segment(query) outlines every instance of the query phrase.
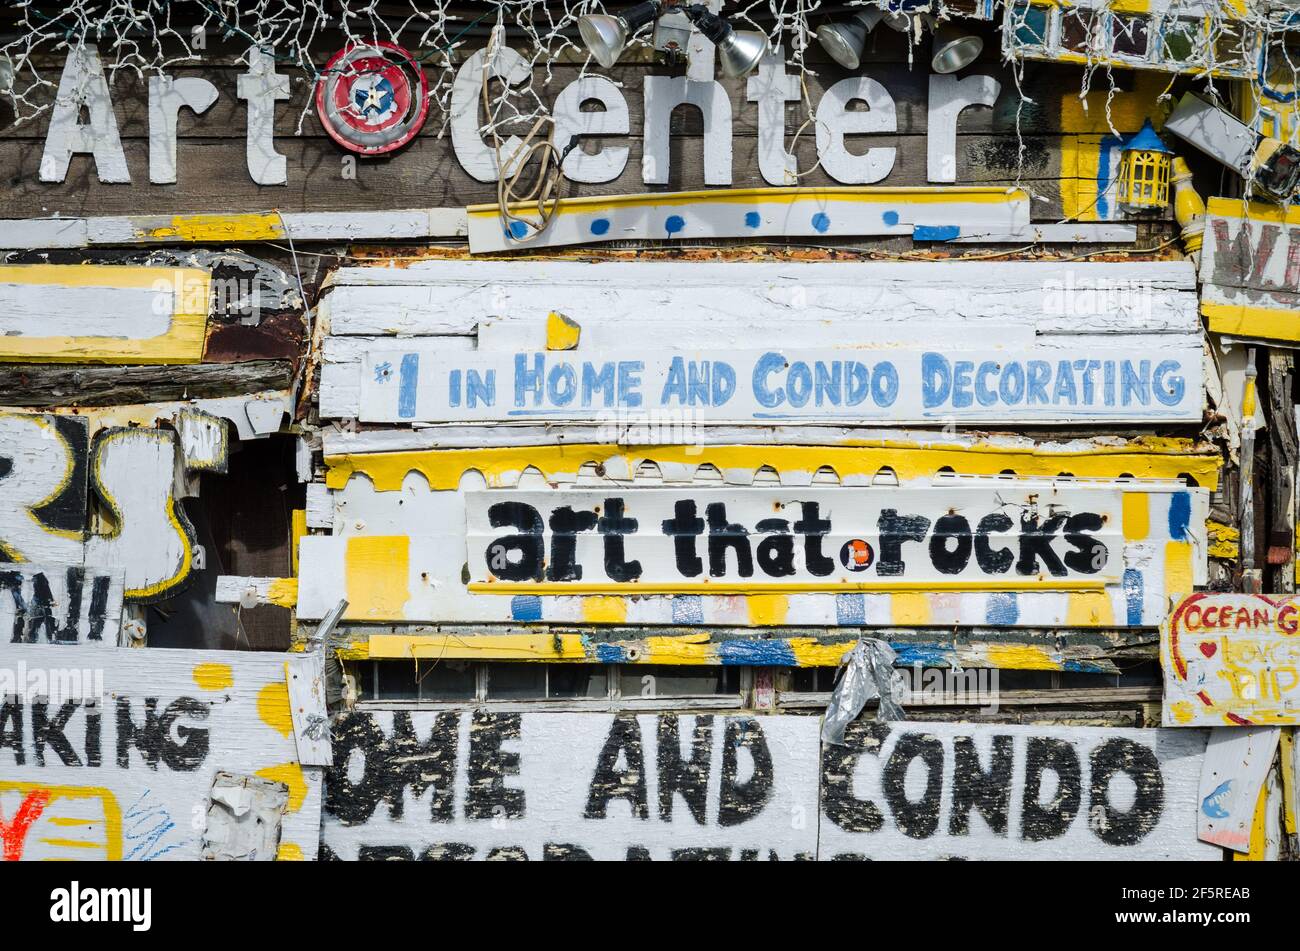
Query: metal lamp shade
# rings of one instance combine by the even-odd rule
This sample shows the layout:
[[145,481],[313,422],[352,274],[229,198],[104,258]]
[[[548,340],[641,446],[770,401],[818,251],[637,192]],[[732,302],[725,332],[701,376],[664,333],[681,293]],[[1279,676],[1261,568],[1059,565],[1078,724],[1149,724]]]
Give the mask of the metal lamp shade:
[[628,23],[621,17],[603,14],[593,14],[580,17],[578,23],[579,31],[584,44],[588,50],[601,66],[607,69],[614,67],[626,44],[628,37]]
[[854,70],[859,67],[861,55],[865,45],[866,37],[884,16],[883,11],[874,9],[857,13],[847,21],[824,24],[817,29],[816,34],[819,42],[836,63],[847,69]]
[[717,46],[721,71],[728,78],[738,78],[747,75],[755,69],[769,48],[767,37],[760,32],[732,30]]
[[956,72],[974,61],[983,49],[983,41],[980,37],[964,33],[955,25],[945,24],[935,32],[932,61],[932,68],[935,73],[946,74]]

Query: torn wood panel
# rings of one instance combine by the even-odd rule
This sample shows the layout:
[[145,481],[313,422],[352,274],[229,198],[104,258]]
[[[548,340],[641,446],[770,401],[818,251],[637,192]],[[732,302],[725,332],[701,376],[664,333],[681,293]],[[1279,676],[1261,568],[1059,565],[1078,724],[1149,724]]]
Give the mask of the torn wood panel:
[[334,524],[334,505],[331,491],[321,482],[309,482],[306,486],[306,527],[310,529],[332,529]]
[[1279,743],[1280,730],[1276,727],[1229,727],[1215,727],[1210,733],[1199,781],[1197,827],[1198,838],[1237,852],[1249,852],[1250,834],[1259,796]]
[[201,846],[201,858],[206,861],[274,861],[279,853],[283,815],[289,801],[290,791],[285,783],[247,775],[234,775],[223,771],[216,774],[209,792],[207,813]]
[[[12,817],[25,807],[31,822],[6,838],[6,859],[194,860],[200,857],[203,824],[197,821],[209,786],[219,770],[284,783],[289,791],[279,852],[280,858],[315,858],[319,834],[320,770],[300,766],[294,744],[283,654],[176,650],[145,651],[86,647],[64,647],[59,662],[78,676],[58,685],[33,681],[32,675],[48,668],[49,654],[46,646],[0,644],[0,672],[27,671],[27,682],[2,688],[4,720],[16,727],[0,746],[0,811]],[[68,743],[55,745],[35,729],[37,705],[53,699],[56,686],[70,715],[60,730]]]
[[0,563],[0,639],[18,643],[38,643],[116,646],[121,625],[124,587],[122,569],[89,570],[79,565],[51,566]]
[[112,406],[171,403],[200,399],[212,399],[259,393],[267,390],[288,391],[292,381],[292,365],[288,362],[263,360],[243,363],[161,367],[149,366],[68,366],[37,364],[0,364],[0,405],[27,408],[50,409],[73,406]]

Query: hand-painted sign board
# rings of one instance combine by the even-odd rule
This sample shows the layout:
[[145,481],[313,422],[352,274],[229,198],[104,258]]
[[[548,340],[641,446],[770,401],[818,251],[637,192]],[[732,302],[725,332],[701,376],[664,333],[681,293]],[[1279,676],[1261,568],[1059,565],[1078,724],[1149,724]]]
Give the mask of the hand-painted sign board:
[[9,860],[96,859],[144,861],[199,858],[209,789],[218,771],[256,776],[287,785],[288,798],[278,850],[280,857],[314,858],[319,839],[320,771],[300,767],[293,737],[284,655],[272,653],[65,647],[55,651],[43,645],[0,645],[0,821],[4,822],[3,857]]
[[[353,459],[380,482],[354,478],[334,492],[338,534],[305,537],[301,543],[298,612],[304,620],[323,617],[345,593],[349,620],[382,621],[620,624],[833,625],[1155,626],[1164,618],[1171,594],[1183,594],[1204,581],[1206,490],[1177,484],[1001,478],[951,478],[920,485],[871,485],[870,477],[838,486],[809,485],[809,480],[721,488],[715,483],[639,486],[616,482],[547,489],[459,488],[461,459],[431,454],[428,462],[457,468],[429,470],[439,489],[401,475],[414,454]],[[522,468],[543,456],[511,449],[511,464]],[[576,467],[584,450],[563,447]],[[711,458],[704,448],[690,468]]]
[[1043,350],[808,349],[792,347],[761,350],[683,351],[431,352],[393,350],[368,350],[362,369],[361,420],[376,422],[591,420],[621,422],[677,416],[688,421],[775,424],[792,421],[853,421],[889,423],[969,422],[974,423],[1201,421],[1203,404],[1202,353],[1188,347],[1154,354],[1147,350]]
[[989,482],[938,489],[877,487],[818,489],[634,489],[629,491],[469,492],[466,496],[470,591],[490,592],[497,584],[519,592],[527,589],[664,593],[678,591],[739,593],[750,589],[848,591],[895,587],[1049,589],[1054,585],[1099,589],[1120,579],[1123,569],[1123,493],[1117,488],[1077,488],[1067,484],[1005,485]]
[[[1196,840],[1195,794],[1205,733],[936,723],[856,724],[843,747],[821,744],[818,718],[737,715],[375,712],[354,711],[336,722],[336,765],[328,775],[322,839],[325,857],[344,859],[442,859],[753,860],[991,858],[1032,859],[1220,858],[1221,851]],[[419,743],[424,765],[418,775],[408,768],[403,744]]]
[[1174,607],[1162,629],[1161,654],[1164,673],[1164,726],[1253,726],[1300,725],[1300,603],[1293,596],[1228,593],[1193,593]]

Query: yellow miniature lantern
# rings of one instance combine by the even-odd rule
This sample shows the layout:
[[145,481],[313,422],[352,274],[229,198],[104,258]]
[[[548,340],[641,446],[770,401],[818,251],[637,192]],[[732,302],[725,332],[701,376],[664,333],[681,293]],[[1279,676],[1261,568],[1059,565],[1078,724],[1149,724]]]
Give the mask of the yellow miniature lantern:
[[1130,213],[1139,213],[1168,208],[1172,151],[1168,149],[1147,120],[1142,128],[1122,149],[1118,181],[1118,201]]

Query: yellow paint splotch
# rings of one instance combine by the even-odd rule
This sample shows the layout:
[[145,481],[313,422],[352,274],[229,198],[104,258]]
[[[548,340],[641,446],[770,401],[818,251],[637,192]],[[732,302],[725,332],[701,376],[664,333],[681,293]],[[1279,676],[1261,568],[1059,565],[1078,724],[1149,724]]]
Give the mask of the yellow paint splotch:
[[288,685],[282,681],[265,685],[259,692],[257,699],[257,708],[260,719],[266,724],[279,732],[286,738],[292,735],[293,730]]
[[227,689],[233,686],[233,670],[230,664],[212,662],[214,663],[202,663],[195,666],[193,670],[193,678],[196,685],[202,690],[215,691]]

